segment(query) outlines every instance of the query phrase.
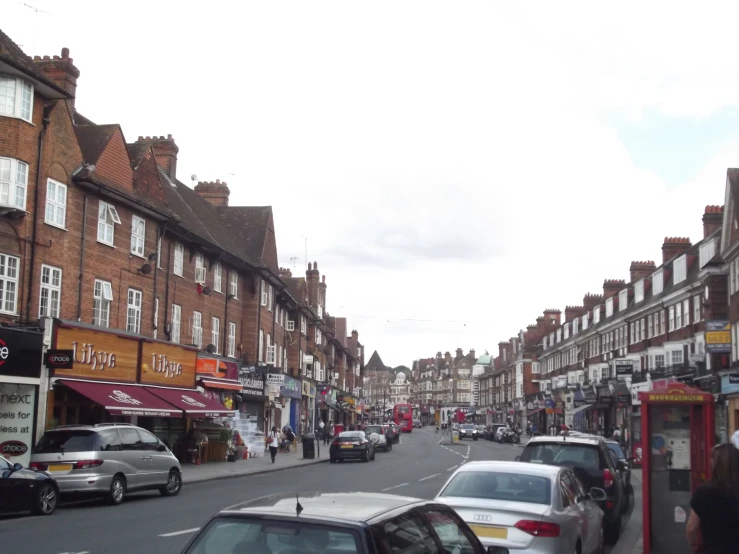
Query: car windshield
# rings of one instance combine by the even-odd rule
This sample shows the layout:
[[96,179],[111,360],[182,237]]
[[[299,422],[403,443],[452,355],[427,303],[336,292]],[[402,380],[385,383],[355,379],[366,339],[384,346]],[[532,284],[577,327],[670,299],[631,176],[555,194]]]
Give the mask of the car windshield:
[[355,554],[363,551],[358,534],[348,529],[293,521],[275,521],[234,517],[219,517],[210,522],[185,552],[189,554],[258,553],[291,554],[332,552],[339,554]]
[[609,449],[615,454],[618,459],[625,459],[625,456],[619,444],[617,443],[613,443],[610,442],[606,443]]
[[464,471],[458,473],[441,493],[440,497],[459,497],[492,500],[511,501],[549,505],[551,497],[551,480],[544,477],[488,471]]
[[86,452],[97,450],[96,432],[89,430],[59,430],[57,431],[49,431],[44,434],[34,449],[34,454]]
[[537,443],[532,445],[527,445],[522,454],[522,461],[529,462],[547,464],[575,466],[582,467],[588,469],[599,469],[600,465],[600,459],[597,447],[585,444],[567,443]]
[[475,426],[470,424],[464,424],[460,427],[463,429],[468,430],[474,430],[475,428]]

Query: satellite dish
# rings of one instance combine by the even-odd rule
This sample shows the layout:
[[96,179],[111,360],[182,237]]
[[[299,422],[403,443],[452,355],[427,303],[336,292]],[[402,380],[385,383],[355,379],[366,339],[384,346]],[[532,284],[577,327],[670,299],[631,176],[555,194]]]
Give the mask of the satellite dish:
[[215,353],[216,351],[216,346],[212,344],[208,344],[206,347],[206,351],[211,354]]
[[196,174],[192,174],[191,177],[191,179],[192,181],[196,181],[198,178]]
[[152,270],[152,265],[148,263],[144,263],[140,269],[140,271],[143,275],[147,275],[151,274]]
[[202,293],[203,295],[208,296],[211,294],[211,289],[209,286],[205,286],[204,288],[203,286]]

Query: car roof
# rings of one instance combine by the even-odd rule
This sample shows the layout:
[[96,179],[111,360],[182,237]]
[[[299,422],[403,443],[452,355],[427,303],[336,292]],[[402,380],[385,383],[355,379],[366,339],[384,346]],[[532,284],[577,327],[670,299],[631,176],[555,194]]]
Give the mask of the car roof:
[[534,464],[526,462],[492,461],[476,461],[469,462],[460,467],[455,473],[475,472],[484,471],[506,473],[511,473],[523,475],[538,476],[554,479],[563,468],[558,466],[542,464]]
[[[312,493],[299,495],[287,494],[277,494],[255,500],[238,510],[221,511],[221,515],[265,515],[301,517],[316,517],[345,522],[366,522],[383,514],[400,508],[426,504],[432,501],[411,497],[376,493]],[[298,516],[296,509],[298,501],[303,509]]]
[[545,443],[568,444],[577,444],[597,446],[605,440],[601,437],[593,436],[561,436],[546,436],[534,437],[530,439],[526,446],[540,443],[547,444]]

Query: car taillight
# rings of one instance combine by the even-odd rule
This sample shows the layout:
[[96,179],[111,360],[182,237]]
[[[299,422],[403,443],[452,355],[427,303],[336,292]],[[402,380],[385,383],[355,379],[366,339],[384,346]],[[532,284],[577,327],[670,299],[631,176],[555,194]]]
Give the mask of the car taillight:
[[608,488],[612,486],[614,482],[613,476],[609,469],[605,469],[603,473],[604,481],[604,488]]
[[522,520],[515,524],[515,528],[533,536],[550,538],[560,536],[560,526],[556,524],[546,522],[530,520]]
[[48,467],[48,464],[44,463],[36,462],[31,462],[29,467],[33,470],[40,471],[46,471]]
[[75,469],[89,469],[103,465],[103,460],[80,460],[75,462],[74,463]]

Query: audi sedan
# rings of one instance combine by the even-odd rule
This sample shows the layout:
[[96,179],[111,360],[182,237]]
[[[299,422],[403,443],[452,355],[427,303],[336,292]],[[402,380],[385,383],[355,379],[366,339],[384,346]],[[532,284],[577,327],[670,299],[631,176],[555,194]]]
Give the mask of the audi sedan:
[[492,461],[467,463],[457,470],[442,488],[435,500],[453,508],[472,529],[488,550],[520,554],[601,553],[603,546],[603,513],[596,502],[607,497],[604,490],[596,488],[585,491],[571,469],[540,464]]

